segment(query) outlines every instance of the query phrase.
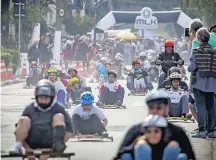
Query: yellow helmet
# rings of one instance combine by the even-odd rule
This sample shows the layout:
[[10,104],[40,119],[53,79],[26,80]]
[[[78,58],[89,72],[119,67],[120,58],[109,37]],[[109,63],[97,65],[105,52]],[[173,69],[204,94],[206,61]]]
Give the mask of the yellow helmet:
[[69,84],[71,86],[75,85],[74,84],[74,83],[78,83],[79,82],[79,78],[75,77],[74,77],[70,79]]
[[36,61],[32,61],[31,64],[32,65],[37,65],[37,62]]
[[57,70],[54,68],[52,67],[48,69],[48,73],[57,73]]

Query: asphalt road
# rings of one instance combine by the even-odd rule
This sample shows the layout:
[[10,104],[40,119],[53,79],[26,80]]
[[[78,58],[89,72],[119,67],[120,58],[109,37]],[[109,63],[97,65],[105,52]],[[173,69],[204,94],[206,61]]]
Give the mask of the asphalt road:
[[[108,132],[114,137],[114,142],[107,141],[103,141],[79,142],[75,140],[70,140],[67,144],[67,151],[75,152],[76,156],[71,159],[78,160],[111,160],[114,155],[115,155],[117,148],[120,143],[125,131],[129,127],[133,124],[140,122],[144,120],[147,114],[147,109],[144,103],[144,97],[140,97],[128,96],[128,90],[126,89],[124,104],[126,103],[127,109],[110,109],[104,110],[109,122],[107,128]],[[14,132],[15,129],[14,126],[26,105],[28,104],[33,100],[30,98],[34,97],[34,89],[23,89],[23,84],[21,83],[19,84],[14,84],[9,86],[5,86],[1,88],[1,144],[2,150],[9,150],[13,145],[15,141]],[[199,160],[216,160],[216,140],[208,139],[191,139],[193,145],[196,152],[197,158]],[[186,131],[189,135],[189,132],[197,127],[197,123],[179,123],[178,121],[177,125],[181,125]],[[97,84],[90,84],[94,92],[96,96],[98,91],[94,89]],[[123,85],[125,85],[125,81],[119,82]]]

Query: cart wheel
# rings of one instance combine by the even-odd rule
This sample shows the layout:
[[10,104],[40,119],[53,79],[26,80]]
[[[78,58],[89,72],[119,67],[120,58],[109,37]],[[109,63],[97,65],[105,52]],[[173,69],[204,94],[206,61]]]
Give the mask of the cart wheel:
[[126,109],[126,105],[123,105],[122,108]]
[[128,93],[128,97],[129,96],[132,94]]

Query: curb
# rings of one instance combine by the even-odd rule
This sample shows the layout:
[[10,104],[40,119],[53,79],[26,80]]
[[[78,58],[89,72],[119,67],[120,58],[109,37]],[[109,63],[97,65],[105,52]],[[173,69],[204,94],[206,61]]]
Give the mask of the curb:
[[14,84],[18,83],[25,82],[25,79],[21,78],[15,78],[13,79],[9,79],[1,82],[1,87],[5,86],[6,85]]

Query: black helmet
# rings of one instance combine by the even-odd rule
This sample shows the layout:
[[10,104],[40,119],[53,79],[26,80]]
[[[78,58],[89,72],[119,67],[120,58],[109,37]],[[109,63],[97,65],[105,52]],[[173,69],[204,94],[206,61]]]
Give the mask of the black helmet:
[[180,74],[181,73],[179,68],[177,67],[171,67],[169,70],[169,75],[172,73],[176,72]]
[[110,74],[114,75],[115,79],[117,77],[117,73],[113,70],[109,70],[108,73],[109,76]]
[[49,80],[43,79],[44,80],[40,80],[37,84],[35,91],[35,97],[42,96],[46,96],[54,98],[56,93],[55,88],[55,87]]
[[70,74],[71,71],[74,71],[77,76],[77,70],[75,68],[71,68],[68,70],[68,74]]
[[145,100],[148,106],[150,103],[158,102],[166,104],[168,104],[168,95],[165,91],[157,90],[155,91],[149,92],[147,95]]

